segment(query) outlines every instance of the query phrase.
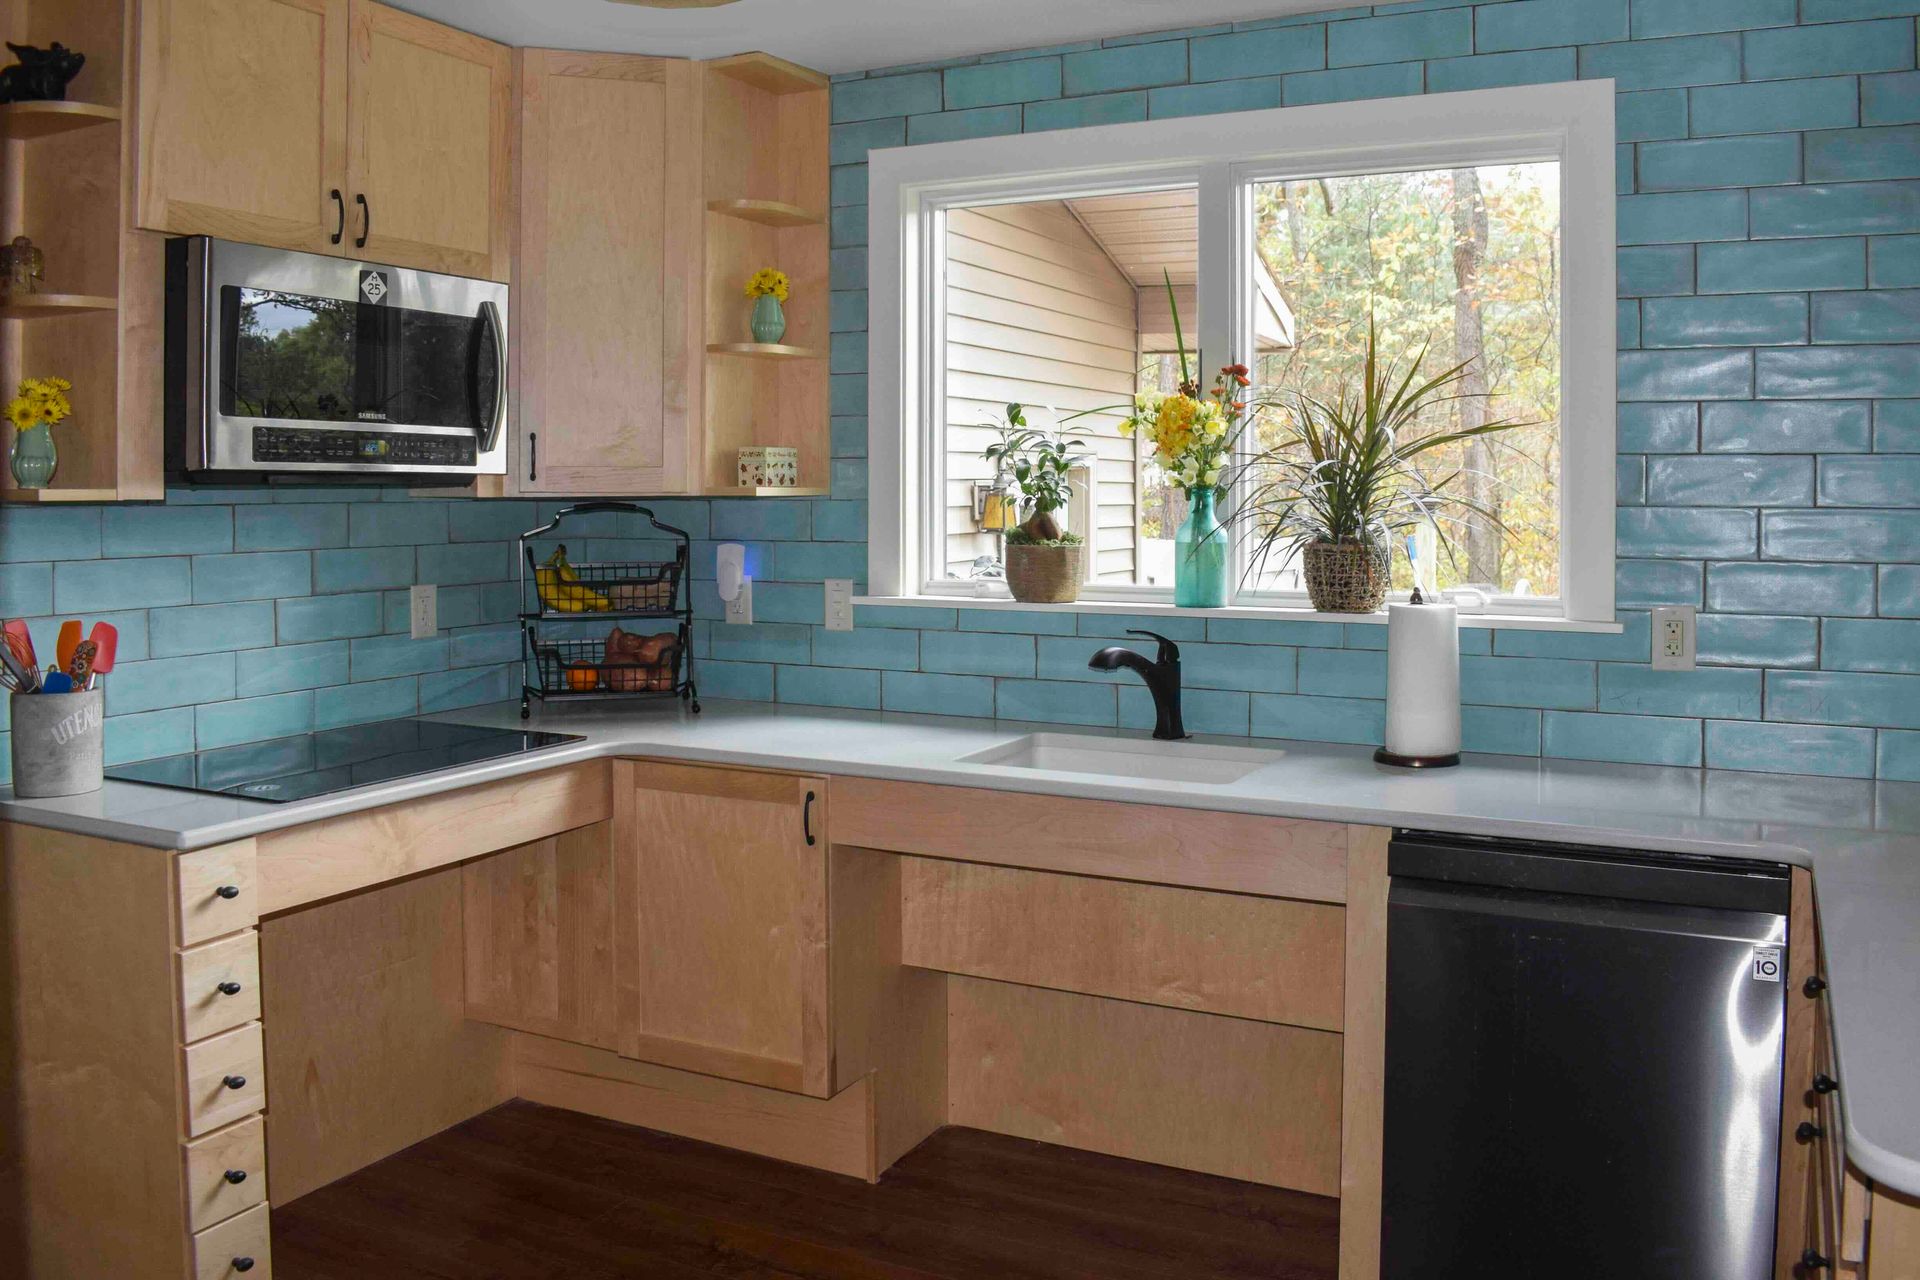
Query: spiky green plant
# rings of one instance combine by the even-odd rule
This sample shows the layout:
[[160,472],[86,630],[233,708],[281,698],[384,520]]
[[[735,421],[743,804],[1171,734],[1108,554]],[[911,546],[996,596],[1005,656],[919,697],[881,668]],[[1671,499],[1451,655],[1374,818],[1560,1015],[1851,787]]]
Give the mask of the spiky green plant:
[[1249,570],[1264,568],[1268,556],[1279,553],[1282,565],[1308,542],[1376,544],[1393,530],[1422,522],[1435,524],[1441,511],[1464,510],[1497,524],[1497,518],[1466,498],[1447,492],[1460,470],[1434,478],[1415,464],[1422,455],[1471,438],[1496,434],[1526,424],[1502,419],[1469,429],[1416,434],[1419,419],[1430,407],[1463,398],[1454,392],[1470,365],[1461,363],[1432,376],[1421,375],[1428,349],[1423,345],[1408,363],[1379,359],[1377,332],[1370,321],[1359,378],[1326,399],[1299,393],[1279,401],[1290,432],[1254,458],[1254,480],[1234,518],[1251,524],[1255,535]]

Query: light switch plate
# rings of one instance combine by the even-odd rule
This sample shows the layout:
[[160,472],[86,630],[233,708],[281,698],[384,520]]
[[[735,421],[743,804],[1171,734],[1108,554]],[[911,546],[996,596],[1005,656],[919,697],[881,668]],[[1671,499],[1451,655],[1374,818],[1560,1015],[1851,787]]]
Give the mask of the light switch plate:
[[437,587],[433,584],[415,584],[410,589],[410,635],[413,640],[431,638],[437,634]]
[[852,579],[830,579],[824,581],[824,609],[825,629],[829,631],[852,631],[854,626]]
[[1691,606],[1668,606],[1653,609],[1651,618],[1652,642],[1652,667],[1656,670],[1693,670],[1696,664],[1696,610]]
[[735,625],[751,625],[753,621],[753,579],[746,578],[741,581],[738,593],[733,600],[724,602],[724,623]]

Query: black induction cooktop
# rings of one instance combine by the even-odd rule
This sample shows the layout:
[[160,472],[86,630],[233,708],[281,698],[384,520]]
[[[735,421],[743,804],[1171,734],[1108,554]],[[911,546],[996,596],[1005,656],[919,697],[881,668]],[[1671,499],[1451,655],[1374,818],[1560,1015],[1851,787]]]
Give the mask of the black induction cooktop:
[[578,736],[400,718],[114,766],[104,770],[108,778],[271,802],[289,802],[487,760],[534,752],[582,740]]

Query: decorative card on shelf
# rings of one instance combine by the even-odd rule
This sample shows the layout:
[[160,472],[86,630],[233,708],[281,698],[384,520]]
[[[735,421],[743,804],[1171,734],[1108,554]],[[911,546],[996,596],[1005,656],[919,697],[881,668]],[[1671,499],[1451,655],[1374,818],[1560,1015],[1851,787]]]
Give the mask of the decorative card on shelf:
[[776,446],[751,446],[738,449],[738,484],[744,488],[773,487],[796,487],[798,483],[798,469],[799,451],[796,447]]

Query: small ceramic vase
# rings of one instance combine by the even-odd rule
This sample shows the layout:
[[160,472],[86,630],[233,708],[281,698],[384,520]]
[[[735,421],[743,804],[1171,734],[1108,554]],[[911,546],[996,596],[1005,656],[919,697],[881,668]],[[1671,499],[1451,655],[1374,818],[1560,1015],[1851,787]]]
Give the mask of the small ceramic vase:
[[49,484],[57,467],[58,459],[49,424],[41,423],[16,432],[9,459],[10,469],[17,485],[23,489],[43,489]]
[[777,344],[783,339],[786,329],[786,319],[779,299],[769,294],[759,296],[755,299],[751,314],[751,330],[754,342],[765,344]]

